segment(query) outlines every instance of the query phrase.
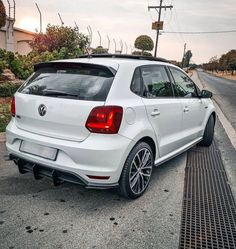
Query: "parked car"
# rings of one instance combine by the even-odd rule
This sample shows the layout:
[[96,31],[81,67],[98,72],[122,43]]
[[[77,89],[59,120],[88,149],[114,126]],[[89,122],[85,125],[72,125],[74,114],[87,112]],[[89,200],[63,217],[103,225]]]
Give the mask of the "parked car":
[[20,173],[32,172],[36,180],[44,176],[51,177],[56,186],[64,181],[81,184],[89,188],[97,188],[101,189],[118,187],[122,195],[129,198],[136,198],[142,195],[148,187],[154,166],[157,166],[197,144],[208,146],[212,143],[216,116],[214,107],[211,99],[212,93],[206,90],[200,91],[184,71],[162,59],[133,56],[111,55],[96,55],[82,58],[42,63],[35,65],[35,72],[20,88],[13,97],[11,106],[12,118],[6,129],[6,144],[10,157],[18,166]]

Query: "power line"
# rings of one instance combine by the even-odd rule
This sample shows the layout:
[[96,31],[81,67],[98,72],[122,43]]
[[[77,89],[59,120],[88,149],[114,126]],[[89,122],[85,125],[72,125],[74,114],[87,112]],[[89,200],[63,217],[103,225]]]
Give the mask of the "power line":
[[[152,13],[153,12],[148,11],[149,15],[150,18],[152,22],[156,21],[156,20],[158,16],[159,15],[155,15],[154,19]],[[149,6],[150,4],[149,0],[145,0],[147,1],[147,5]]]
[[[174,16],[176,20],[177,26],[178,31],[182,29],[181,28],[179,20],[177,13],[177,11],[175,7],[174,10]],[[183,43],[187,42],[186,41],[183,35],[184,34],[179,34],[179,36],[182,40]]]
[[213,34],[228,33],[235,33],[236,31],[236,30],[226,30],[224,31],[162,31],[162,33],[169,34]]
[[[163,20],[165,24],[165,26],[170,24],[172,19],[173,13],[172,9],[170,9],[170,16],[169,16],[166,14],[169,12],[165,11],[164,13]],[[173,0],[169,0],[168,4],[167,2],[166,5],[173,6]],[[168,18],[167,20],[167,15],[168,17]],[[165,0],[163,1],[166,2]]]

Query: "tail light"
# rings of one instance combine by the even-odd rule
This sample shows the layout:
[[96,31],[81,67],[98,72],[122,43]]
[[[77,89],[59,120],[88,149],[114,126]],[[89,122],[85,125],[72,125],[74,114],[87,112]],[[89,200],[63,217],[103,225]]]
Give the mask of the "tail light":
[[15,106],[15,98],[13,95],[11,102],[11,114],[14,118],[16,113]]
[[100,106],[92,109],[86,123],[86,127],[90,132],[97,133],[110,134],[114,134],[118,133],[122,119],[123,112],[123,108],[119,106]]

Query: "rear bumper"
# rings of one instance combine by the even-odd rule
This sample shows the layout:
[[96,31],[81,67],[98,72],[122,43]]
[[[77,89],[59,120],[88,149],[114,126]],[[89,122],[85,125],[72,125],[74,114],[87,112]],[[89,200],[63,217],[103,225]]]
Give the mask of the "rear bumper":
[[[13,118],[7,127],[6,132],[6,146],[9,154],[17,159],[21,159],[28,163],[26,171],[34,172],[33,171],[31,164],[40,165],[39,169],[42,170],[40,174],[52,177],[53,170],[59,173],[61,178],[66,176],[63,172],[69,173],[76,178],[72,177],[75,183],[79,183],[78,179],[82,180],[80,184],[89,187],[98,187],[104,188],[112,186],[117,186],[125,161],[129,153],[135,144],[135,142],[118,134],[113,135],[93,134],[91,133],[89,137],[82,142],[69,141],[65,140],[48,137],[28,132],[17,128]],[[58,149],[58,152],[56,161],[48,160],[44,158],[19,151],[20,144],[22,140],[41,145]],[[87,176],[109,176],[109,179],[92,179]],[[51,174],[44,173],[46,168],[50,170]],[[71,179],[60,179],[64,181],[73,181]]]
[[117,183],[110,184],[96,183],[91,183],[87,181],[80,176],[72,172],[68,172],[63,170],[55,169],[43,165],[37,164],[34,162],[27,161],[19,157],[12,154],[11,153],[8,157],[9,160],[13,160],[16,164],[18,167],[19,173],[24,174],[30,172],[33,174],[35,180],[38,180],[44,177],[47,177],[52,179],[54,186],[57,186],[63,183],[63,182],[67,182],[81,185],[87,188],[106,189],[115,188],[119,186],[119,184]]

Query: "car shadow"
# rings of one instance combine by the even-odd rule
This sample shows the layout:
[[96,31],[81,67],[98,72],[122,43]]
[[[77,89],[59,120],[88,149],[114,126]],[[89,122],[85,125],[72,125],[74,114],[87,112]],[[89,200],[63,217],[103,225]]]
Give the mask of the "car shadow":
[[[45,178],[36,181],[31,173],[27,173],[22,175],[19,174],[14,163],[10,163],[8,166],[10,171],[8,175],[1,177],[0,186],[0,195],[14,196],[23,195],[29,196],[33,198],[40,198],[45,200],[43,201],[52,201],[52,200],[65,203],[66,201],[69,206],[77,206],[79,202],[80,207],[85,206],[86,210],[91,209],[107,206],[111,206],[118,203],[122,203],[123,206],[124,204],[134,200],[129,200],[119,195],[116,189],[107,190],[103,190],[87,189],[82,186],[76,185],[77,184],[63,183],[62,185],[55,187],[52,182],[51,179]],[[185,154],[183,154],[165,163],[160,166],[154,168],[152,178],[148,189],[142,198],[152,193],[152,191],[163,190],[164,186],[162,183],[164,178],[168,177],[168,174],[179,171]],[[11,167],[14,167],[14,171],[13,169],[10,170]],[[82,205],[82,203],[87,203],[86,205]],[[88,205],[89,202],[92,205]],[[134,201],[138,201],[139,199]]]

